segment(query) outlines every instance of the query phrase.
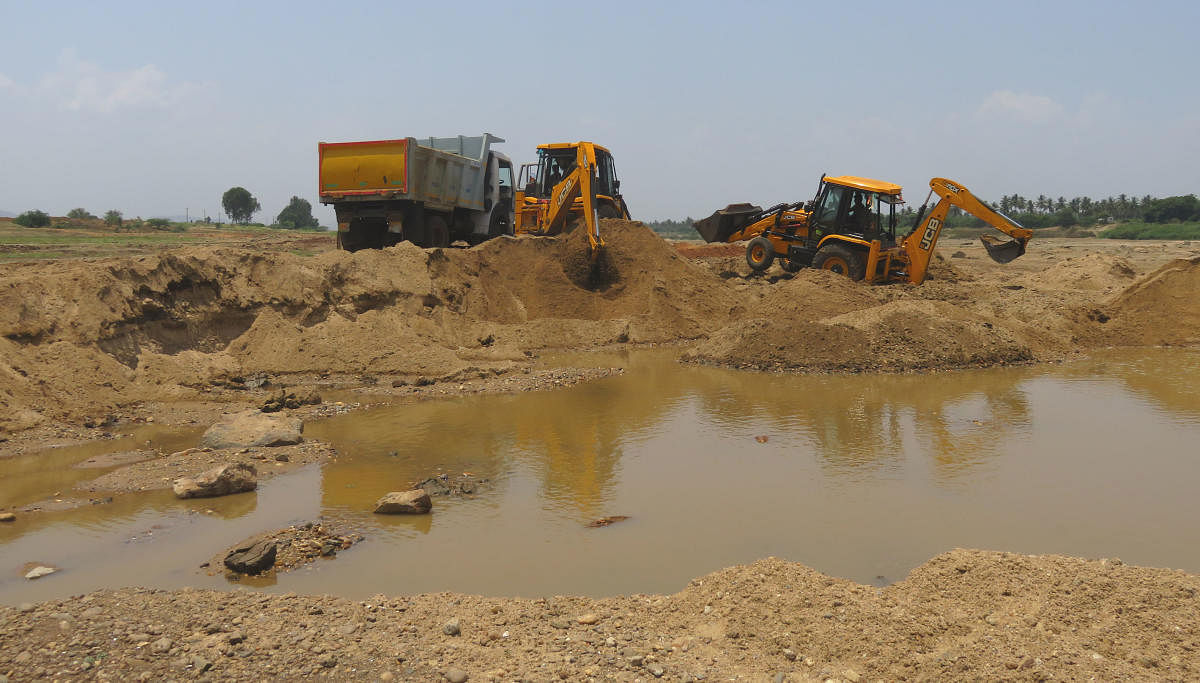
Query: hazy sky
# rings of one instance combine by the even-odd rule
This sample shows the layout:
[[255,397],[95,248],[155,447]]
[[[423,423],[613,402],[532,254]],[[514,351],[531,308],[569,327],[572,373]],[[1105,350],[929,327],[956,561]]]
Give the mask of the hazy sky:
[[248,188],[263,204],[257,220],[270,222],[293,194],[312,201],[322,222],[332,224],[332,212],[317,203],[316,143],[326,141],[495,133],[508,141],[500,146],[517,164],[532,160],[540,142],[594,140],[612,149],[630,210],[639,220],[701,216],[736,200],[766,204],[810,198],[821,173],[866,175],[903,184],[909,203],[920,204],[934,175],[956,179],[987,199],[1015,192],[1030,196],[1200,193],[1200,2],[1017,2],[888,3],[714,2],[492,3],[0,2],[0,210],[42,209],[58,216],[79,205],[99,214],[113,207],[130,216],[219,215],[221,194],[234,184]]

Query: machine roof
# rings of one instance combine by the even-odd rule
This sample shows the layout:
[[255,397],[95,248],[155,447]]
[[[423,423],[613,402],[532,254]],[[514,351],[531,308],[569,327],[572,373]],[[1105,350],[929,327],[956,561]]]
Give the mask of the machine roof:
[[823,181],[863,190],[885,194],[894,195],[900,195],[902,190],[901,186],[895,184],[873,179],[854,176],[826,176]]

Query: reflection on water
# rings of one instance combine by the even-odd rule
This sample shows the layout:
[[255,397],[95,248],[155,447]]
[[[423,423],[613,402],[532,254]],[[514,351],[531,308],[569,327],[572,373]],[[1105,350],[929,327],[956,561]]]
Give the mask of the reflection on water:
[[[1002,369],[921,375],[793,376],[679,366],[668,352],[645,351],[627,355],[593,355],[545,361],[625,366],[625,374],[560,391],[403,402],[306,424],[305,436],[332,442],[342,455],[316,479],[283,477],[271,483],[278,492],[296,486],[289,505],[306,496],[311,510],[358,523],[368,539],[333,560],[263,588],[351,595],[450,590],[499,595],[594,594],[673,591],[704,572],[770,555],[801,561],[825,572],[865,582],[896,581],[927,558],[954,547],[1121,557],[1128,562],[1200,571],[1200,538],[1190,486],[1200,472],[1194,445],[1200,438],[1200,352],[1172,351],[1105,357],[1063,367]],[[369,513],[375,499],[433,474],[466,472],[492,482],[471,499],[436,499],[433,515],[380,518]],[[5,558],[34,559],[38,537],[66,533],[102,535],[70,521],[77,513],[63,513],[48,529],[0,547]],[[261,492],[256,509],[223,523],[210,515],[206,523],[238,526],[238,534],[256,524],[285,519]],[[585,529],[584,522],[606,515],[628,515],[631,519],[603,529]],[[213,530],[208,553],[242,537]],[[175,579],[160,573],[134,582],[170,585]],[[158,514],[179,516],[169,504]],[[10,597],[0,581],[0,602]]]

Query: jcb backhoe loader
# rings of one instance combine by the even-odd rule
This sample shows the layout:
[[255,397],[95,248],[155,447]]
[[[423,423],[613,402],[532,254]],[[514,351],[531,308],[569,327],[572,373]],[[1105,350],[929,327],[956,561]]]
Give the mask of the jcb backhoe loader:
[[783,259],[783,267],[791,273],[807,265],[847,275],[852,279],[879,282],[903,280],[913,284],[923,283],[948,210],[954,205],[1014,238],[1006,243],[988,234],[980,237],[990,257],[1004,264],[1022,255],[1032,232],[987,206],[959,183],[939,177],[930,180],[930,196],[936,192],[941,199],[927,214],[928,198],[919,211],[912,230],[897,239],[896,207],[903,203],[900,186],[876,180],[851,176],[822,177],[815,199],[808,203],[780,204],[765,210],[747,204],[731,205],[694,225],[707,242],[749,240],[746,252],[747,264],[755,271],[765,271],[777,257]]
[[604,244],[598,225],[598,218],[629,218],[629,212],[619,191],[620,182],[617,178],[611,153],[603,147],[590,142],[539,144],[537,164],[526,164],[521,167],[515,199],[514,234],[554,235],[567,231],[575,221],[581,220],[586,227],[591,256],[595,257]]

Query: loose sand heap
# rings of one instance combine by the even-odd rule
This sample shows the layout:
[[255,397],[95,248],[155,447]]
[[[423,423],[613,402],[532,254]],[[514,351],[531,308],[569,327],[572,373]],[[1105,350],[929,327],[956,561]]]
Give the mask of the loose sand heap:
[[[603,225],[608,246],[601,264],[588,264],[584,236],[578,231],[562,238],[501,238],[470,249],[420,249],[407,243],[382,251],[328,252],[312,257],[229,248],[186,248],[134,258],[0,266],[0,431],[17,431],[46,421],[97,422],[132,401],[197,399],[251,375],[336,374],[436,378],[512,370],[533,350],[590,348],[623,343],[695,343],[686,359],[738,367],[808,371],[893,371],[966,367],[1052,359],[1098,345],[1194,344],[1200,337],[1200,316],[1194,304],[1200,273],[1197,259],[1178,261],[1142,279],[1120,253],[1088,254],[1045,262],[1041,269],[988,267],[973,256],[935,262],[931,280],[922,286],[870,286],[808,269],[786,279],[751,277],[735,255],[688,259],[641,224],[607,219]],[[1036,242],[1022,264],[1038,254]]]
[[1129,567],[1116,560],[1089,561],[1057,556],[1029,556],[961,550],[935,557],[897,584],[881,589],[828,577],[799,564],[769,559],[716,572],[669,596],[636,595],[599,599],[572,597],[530,600],[439,594],[374,598],[363,601],[247,592],[115,590],[15,609],[0,607],[0,667],[14,680],[96,678],[159,680],[207,675],[214,680],[292,680],[315,675],[340,680],[468,680],[472,681],[633,680],[873,681],[884,680],[1194,680],[1200,676],[1200,578],[1174,571]]
[[642,226],[617,222],[606,227],[613,245],[605,256],[619,277],[592,290],[575,283],[588,265],[570,259],[587,251],[581,233],[564,238],[495,239],[471,250],[423,250],[407,243],[382,251],[328,252],[314,258],[222,248],[185,248],[147,257],[0,267],[0,431],[20,430],[47,418],[65,420],[101,416],[132,400],[195,398],[197,392],[254,373],[365,373],[396,376],[451,376],[473,367],[507,369],[529,349],[584,348],[613,343],[660,343],[699,338],[732,320],[744,303],[724,282],[678,255],[672,247]]

